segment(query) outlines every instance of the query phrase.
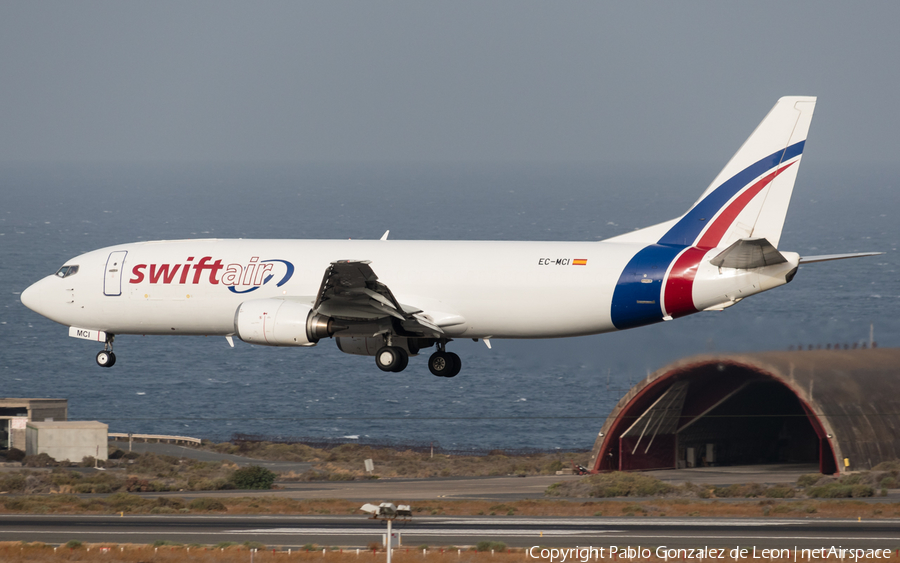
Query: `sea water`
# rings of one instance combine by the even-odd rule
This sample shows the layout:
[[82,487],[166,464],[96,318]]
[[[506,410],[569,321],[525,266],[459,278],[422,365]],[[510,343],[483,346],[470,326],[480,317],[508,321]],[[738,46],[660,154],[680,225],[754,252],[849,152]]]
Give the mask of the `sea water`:
[[[108,370],[93,363],[99,344],[67,337],[67,329],[26,309],[18,299],[23,289],[81,253],[120,242],[179,238],[298,238],[377,239],[389,228],[391,239],[490,240],[599,240],[679,216],[700,195],[719,168],[711,164],[642,167],[620,164],[136,164],[0,165],[0,397],[59,397],[69,399],[69,419],[104,421],[112,432],[179,434],[222,440],[234,433],[333,438],[352,436],[375,441],[432,442],[448,448],[590,448],[608,412],[632,385],[672,360],[704,352],[783,350],[798,346],[869,342],[871,327],[879,347],[900,344],[898,269],[899,167],[860,168],[809,162],[801,171],[779,248],[806,255],[885,250],[885,256],[802,266],[792,284],[751,298],[723,312],[706,313],[625,332],[568,339],[528,341],[494,340],[492,349],[466,339],[449,344],[463,360],[463,371],[453,380],[431,376],[421,355],[401,374],[380,372],[371,358],[343,354],[328,340],[311,349],[255,347],[238,341],[232,350],[222,337],[119,336],[116,341],[117,366]],[[509,272],[508,280],[484,279],[484,283],[516,284],[519,272]],[[440,256],[429,256],[422,268],[440,264]]]

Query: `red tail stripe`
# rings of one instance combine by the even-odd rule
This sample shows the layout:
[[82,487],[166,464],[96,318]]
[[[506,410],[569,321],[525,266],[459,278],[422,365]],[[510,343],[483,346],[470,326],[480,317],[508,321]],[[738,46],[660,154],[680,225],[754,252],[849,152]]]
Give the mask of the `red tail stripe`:
[[699,264],[706,253],[705,249],[691,247],[681,254],[676,260],[669,274],[666,285],[664,297],[665,310],[668,315],[675,318],[691,314],[697,311],[694,305],[692,297],[692,288]]
[[673,318],[684,316],[697,311],[692,298],[693,283],[700,263],[708,250],[717,246],[736,218],[751,200],[780,174],[791,166],[794,161],[762,178],[732,201],[713,222],[694,247],[689,248],[678,257],[669,274],[665,285],[664,302],[666,313]]
[[709,227],[695,246],[702,248],[714,248],[718,245],[725,233],[737,217],[752,199],[782,173],[798,161],[795,161],[769,174],[745,190],[729,204]]
[[716,247],[736,218],[751,200],[774,179],[798,161],[794,161],[762,178],[755,184],[747,189],[730,203],[715,220],[703,235],[695,246],[708,249]]

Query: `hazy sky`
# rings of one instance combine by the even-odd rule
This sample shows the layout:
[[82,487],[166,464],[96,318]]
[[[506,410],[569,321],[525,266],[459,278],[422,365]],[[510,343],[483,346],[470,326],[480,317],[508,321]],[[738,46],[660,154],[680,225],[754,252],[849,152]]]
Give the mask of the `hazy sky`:
[[895,163],[900,152],[900,32],[900,2],[530,2],[526,1],[368,2],[83,1],[77,2],[1,2],[0,7],[0,161],[582,161],[725,162],[781,95],[817,95],[819,100],[809,139],[807,159],[850,164]]

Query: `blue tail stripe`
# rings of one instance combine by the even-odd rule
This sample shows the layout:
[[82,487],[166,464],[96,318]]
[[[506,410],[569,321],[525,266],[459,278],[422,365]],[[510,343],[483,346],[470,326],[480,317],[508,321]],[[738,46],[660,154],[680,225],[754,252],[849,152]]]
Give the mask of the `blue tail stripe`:
[[805,141],[802,141],[774,153],[749,166],[726,181],[712,192],[692,209],[679,221],[659,240],[659,244],[680,245],[689,246],[694,244],[703,229],[721,208],[751,181],[784,162],[802,154]]
[[669,266],[683,249],[682,246],[651,245],[638,252],[630,261],[621,275],[613,294],[611,310],[611,320],[617,329],[622,330],[661,321],[663,317],[661,300],[663,279]]

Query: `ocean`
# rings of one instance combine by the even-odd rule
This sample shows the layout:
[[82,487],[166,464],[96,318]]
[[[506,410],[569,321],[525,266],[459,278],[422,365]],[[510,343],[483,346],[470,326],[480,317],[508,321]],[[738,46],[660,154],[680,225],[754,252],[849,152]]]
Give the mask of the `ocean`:
[[420,356],[401,374],[384,374],[370,358],[342,354],[329,340],[311,349],[254,347],[238,341],[232,350],[223,338],[122,336],[116,339],[117,366],[108,370],[94,365],[98,344],[67,337],[67,330],[27,309],[18,301],[21,291],[77,254],[109,245],[142,240],[189,238],[332,238],[377,239],[390,228],[392,239],[484,240],[598,240],[678,216],[692,204],[721,167],[717,164],[519,163],[439,164],[3,164],[0,173],[0,396],[68,398],[70,420],[103,420],[113,432],[176,434],[226,441],[233,433],[330,438],[354,437],[391,443],[434,443],[447,448],[590,448],[607,414],[626,391],[647,374],[679,358],[706,352],[784,350],[799,346],[868,342],[871,329],[879,346],[900,346],[900,297],[897,259],[900,168],[817,162],[805,158],[779,247],[804,255],[885,250],[884,256],[803,266],[791,284],[751,298],[723,312],[698,314],[677,321],[610,334],[559,340],[515,341],[495,340],[490,351],[482,342],[456,341],[449,347],[463,358],[463,371],[454,379],[432,377]]

